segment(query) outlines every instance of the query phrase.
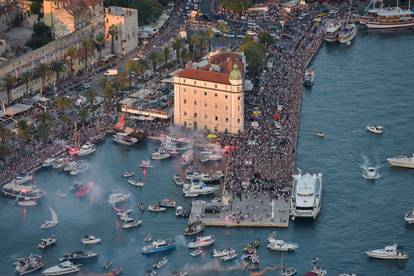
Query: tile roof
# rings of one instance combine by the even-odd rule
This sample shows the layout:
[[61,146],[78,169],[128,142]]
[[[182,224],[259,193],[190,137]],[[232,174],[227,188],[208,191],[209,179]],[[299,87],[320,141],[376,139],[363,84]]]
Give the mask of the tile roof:
[[206,71],[198,69],[190,68],[186,68],[188,69],[184,69],[177,73],[177,76],[184,78],[187,78],[197,80],[212,82],[229,85],[231,85],[230,81],[229,80],[229,75],[225,73],[222,73],[210,71]]

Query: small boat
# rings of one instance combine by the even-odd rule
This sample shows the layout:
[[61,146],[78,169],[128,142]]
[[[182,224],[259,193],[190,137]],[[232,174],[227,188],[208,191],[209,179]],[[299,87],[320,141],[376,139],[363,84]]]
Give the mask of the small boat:
[[188,218],[191,212],[191,210],[186,208],[184,208],[181,206],[177,206],[176,208],[175,215],[178,217]]
[[313,69],[311,68],[307,68],[305,71],[304,79],[303,84],[304,87],[307,88],[311,88],[313,85],[314,80],[314,76],[315,74]]
[[76,265],[69,261],[64,261],[59,264],[55,266],[49,268],[43,271],[42,274],[46,276],[62,275],[74,273],[80,271],[80,265]]
[[362,166],[361,168],[362,172],[362,176],[366,179],[370,180],[374,180],[380,178],[380,175],[378,171],[379,167],[373,166],[368,166],[364,167]]
[[174,200],[168,199],[163,199],[163,200],[159,202],[159,206],[161,207],[170,208],[175,208],[176,206],[176,202]]
[[42,268],[44,265],[42,258],[40,255],[31,254],[31,256],[18,258],[15,264],[15,271],[17,275],[23,275],[31,273],[36,271]]
[[123,268],[121,267],[117,267],[111,270],[112,275],[117,276],[122,275],[123,271]]
[[153,168],[153,166],[151,164],[150,160],[142,160],[138,166],[138,167],[145,168]]
[[22,200],[18,200],[17,203],[20,206],[27,207],[36,206],[37,204],[38,203],[34,200],[28,200],[22,199],[24,200],[20,199]]
[[101,242],[101,239],[99,238],[94,237],[96,236],[90,235],[85,235],[81,240],[82,244],[96,244]]
[[38,248],[41,249],[45,249],[54,245],[57,243],[57,239],[53,234],[52,236],[44,239],[41,239],[40,243],[38,244]]
[[108,261],[105,262],[102,266],[102,267],[104,270],[108,270],[112,265],[112,262],[108,260]]
[[57,159],[53,162],[52,168],[53,167],[55,169],[63,169],[69,161],[69,159],[67,158],[59,158]]
[[161,150],[162,151],[157,151],[153,153],[152,154],[152,159],[157,160],[162,160],[170,158],[170,154],[168,152]]
[[407,223],[410,224],[414,223],[414,210],[409,210],[411,211],[407,211],[405,214],[404,218]]
[[134,228],[141,225],[142,224],[142,220],[135,219],[131,218],[128,219],[123,222],[121,227],[124,229]]
[[296,274],[297,273],[297,269],[290,267],[283,267],[282,269],[281,276],[291,276]]
[[319,262],[319,258],[317,257],[313,257],[311,261],[312,264],[315,264]]
[[410,157],[408,157],[404,155],[400,155],[396,157],[388,158],[387,157],[387,162],[392,166],[406,168],[414,169],[414,154]]
[[366,127],[368,131],[369,131],[375,134],[382,134],[383,132],[383,127],[381,126],[376,125],[372,126],[368,126]]
[[327,270],[323,270],[319,267],[317,266],[313,266],[311,271],[304,274],[304,276],[326,276],[327,274]]
[[75,192],[75,196],[79,198],[83,198],[84,197],[91,192],[92,192],[94,185],[94,183],[92,182],[90,182],[86,184],[81,186],[78,190],[79,191]]
[[165,212],[166,210],[166,208],[164,207],[162,207],[158,204],[151,204],[150,206],[149,204],[148,210],[152,212]]
[[63,171],[68,172],[69,172],[75,169],[78,163],[76,162],[78,161],[72,161],[68,163],[64,166]]
[[205,227],[203,223],[200,221],[195,221],[190,223],[189,223],[185,229],[184,230],[184,235],[188,236],[198,234],[204,231]]
[[150,271],[146,271],[144,275],[147,276],[156,276],[158,274],[156,270],[148,270]]
[[128,183],[133,186],[138,187],[143,187],[144,185],[144,183],[140,180],[128,180]]
[[209,153],[204,154],[200,153],[200,162],[205,163],[211,161],[220,161],[222,159],[222,155],[220,153],[216,153],[213,152]]
[[197,248],[193,250],[190,252],[190,255],[194,257],[201,255],[202,251],[201,248]]
[[299,246],[297,244],[293,243],[289,243],[282,240],[271,240],[269,244],[267,246],[268,249],[278,251],[292,251],[296,250]]
[[153,240],[153,238],[150,232],[149,234],[147,234],[144,238],[144,242],[152,242]]
[[338,275],[340,276],[358,276],[356,275],[358,274],[354,273],[350,272],[352,273],[342,273]]
[[97,252],[93,252],[90,250],[86,251],[76,251],[69,253],[64,254],[63,256],[59,258],[59,262],[63,262],[67,261],[74,262],[74,263],[81,262],[92,261],[98,258],[98,256],[99,256]]
[[248,252],[259,247],[260,245],[260,239],[258,239],[245,245],[245,247],[243,249],[244,252]]
[[92,168],[92,166],[89,162],[83,161],[85,162],[80,162],[71,170],[69,174],[73,176],[78,175],[78,174],[88,170]]
[[158,241],[153,241],[151,244],[143,247],[141,253],[145,255],[150,254],[168,251],[176,249],[176,243],[171,240],[156,240]]
[[117,143],[123,145],[127,146],[131,146],[137,143],[138,141],[139,140],[133,137],[130,137],[128,134],[124,133],[116,133],[115,135],[114,133],[112,140]]
[[109,196],[108,203],[113,204],[111,205],[121,202],[126,201],[131,195],[130,193],[124,192],[114,192]]
[[313,133],[314,135],[318,137],[323,138],[325,137],[325,133],[318,129],[315,129]]
[[20,173],[11,181],[15,184],[20,185],[30,181],[34,179],[33,178],[32,174],[26,173]]
[[345,24],[343,28],[340,31],[338,35],[338,41],[342,44],[351,43],[351,42],[355,37],[357,32],[357,28],[356,24],[352,23],[347,23],[349,24]]
[[232,250],[228,255],[224,256],[223,256],[219,259],[224,262],[230,261],[236,258],[237,256],[237,252],[234,250]]
[[137,204],[138,208],[143,212],[145,211],[145,206],[143,202],[141,202]]
[[403,252],[403,247],[396,245],[398,244],[394,244],[392,245],[386,246],[382,249],[376,249],[367,251],[366,253],[369,257],[379,259],[389,259],[400,260],[404,260],[408,259],[408,255],[404,250]]
[[235,250],[231,248],[227,249],[220,250],[216,249],[213,249],[212,253],[211,254],[213,258],[218,258],[229,255],[230,253],[235,252]]
[[153,263],[153,268],[158,269],[159,269],[165,266],[166,264],[167,266],[168,260],[166,257],[163,257],[161,258],[154,264]]
[[52,167],[55,161],[55,158],[47,158],[49,159],[44,160],[42,164],[42,168],[43,167],[45,168]]
[[174,181],[177,186],[181,186],[185,183],[184,182],[178,174],[174,174],[173,177],[173,179]]
[[186,276],[189,274],[186,272],[174,272],[174,273],[170,275],[174,276]]
[[122,178],[127,178],[131,177],[135,175],[135,172],[133,171],[126,171],[122,174]]
[[67,195],[65,195],[67,194],[61,191],[57,191],[56,195],[61,198],[66,198]]
[[41,225],[42,230],[43,229],[45,229],[53,227],[58,224],[58,217],[56,212],[50,207],[49,208],[49,209],[51,213],[51,220],[49,221],[44,221],[46,222]]
[[210,234],[210,235],[199,237],[192,241],[187,244],[187,248],[193,249],[203,247],[209,246],[215,242],[214,236]]
[[194,158],[194,151],[190,149],[191,150],[188,150],[182,155],[180,164],[183,166],[186,166],[192,163]]
[[89,143],[84,144],[79,150],[77,155],[80,157],[88,155],[94,153],[96,150],[96,148],[94,144],[87,142]]
[[75,181],[75,183],[70,187],[70,191],[74,193],[75,192],[79,190],[83,185],[83,184],[77,181]]

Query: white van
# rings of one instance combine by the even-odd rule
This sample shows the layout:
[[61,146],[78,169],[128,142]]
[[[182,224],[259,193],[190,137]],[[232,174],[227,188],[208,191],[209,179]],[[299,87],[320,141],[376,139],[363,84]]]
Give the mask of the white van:
[[104,75],[107,76],[117,76],[118,74],[118,70],[116,69],[107,69],[109,70],[105,71]]

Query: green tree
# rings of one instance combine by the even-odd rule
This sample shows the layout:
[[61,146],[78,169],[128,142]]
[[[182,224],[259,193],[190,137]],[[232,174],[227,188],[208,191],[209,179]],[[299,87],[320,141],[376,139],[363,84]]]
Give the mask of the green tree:
[[93,50],[93,41],[89,38],[85,38],[82,40],[82,44],[84,56],[84,65],[85,73],[88,67],[88,58],[91,53]]
[[106,48],[105,47],[105,37],[103,32],[99,32],[99,33],[96,37],[95,39],[98,46],[99,55],[99,59],[101,59],[102,55],[102,49]]
[[264,67],[266,55],[265,47],[262,44],[252,40],[247,40],[240,46],[239,51],[245,53],[248,66],[249,72],[256,76],[262,69]]
[[273,36],[271,35],[267,32],[260,32],[258,35],[258,39],[260,43],[261,43],[266,47],[275,43],[276,42]]
[[58,108],[60,113],[63,113],[71,107],[72,103],[70,99],[66,97],[62,96],[61,96],[57,98],[54,103],[57,108]]
[[24,72],[21,76],[21,81],[25,84],[26,90],[26,94],[29,94],[29,85],[32,80],[33,76],[33,73],[31,71],[28,71]]
[[215,37],[215,34],[213,30],[211,29],[213,28],[209,28],[206,32],[206,34],[205,34],[208,40],[208,47],[209,53],[212,49],[212,45],[214,41]]
[[114,46],[115,36],[117,36],[119,31],[118,32],[118,27],[115,25],[111,25],[108,30],[108,33],[111,37],[111,53],[114,54],[115,52],[115,48],[114,50],[115,44]]
[[0,144],[0,159],[2,160],[6,160],[11,154],[11,150],[9,146],[4,144]]
[[85,94],[84,94],[90,106],[90,108],[92,108],[96,97],[97,96],[95,91],[90,89],[89,88],[86,92],[85,90]]
[[170,49],[167,45],[166,48],[165,46],[162,53],[164,61],[164,66],[167,66],[168,63],[170,58],[171,58],[171,54]]
[[9,129],[8,129],[2,125],[0,125],[0,140],[2,143],[6,143],[5,142],[8,137],[10,137],[10,133]]
[[222,7],[235,13],[240,13],[245,11],[252,6],[252,1],[250,0],[221,0],[221,3]]
[[4,85],[5,90],[6,88],[7,96],[7,100],[9,104],[11,102],[11,98],[10,91],[17,85],[17,81],[16,77],[15,77],[9,73],[3,77]]
[[51,72],[50,67],[49,65],[42,63],[38,65],[35,71],[36,76],[40,78],[41,80],[41,88],[40,92],[41,96],[43,94],[47,79],[49,78]]
[[128,73],[129,83],[129,88],[132,88],[132,78],[133,74],[137,74],[138,72],[138,63],[135,61],[131,59],[125,63],[125,68]]
[[25,120],[21,120],[17,122],[17,133],[20,140],[26,143],[29,141],[30,141],[30,128],[28,124]]
[[148,57],[148,60],[151,65],[153,72],[153,77],[155,77],[156,73],[156,69],[159,62],[162,58],[160,54],[157,52],[151,52]]
[[41,121],[38,125],[36,129],[36,135],[41,138],[43,142],[46,142],[48,139],[50,135],[51,131],[51,127],[49,123]]
[[202,44],[200,35],[196,34],[195,34],[191,36],[190,41],[191,46],[192,44],[193,50],[193,58],[198,56],[197,53],[198,53],[198,49],[200,49],[201,45]]
[[74,60],[78,55],[78,50],[74,47],[69,47],[66,54],[69,59],[69,64],[70,68],[71,76],[73,76],[74,70],[73,63],[74,65]]
[[[218,25],[218,30],[224,34],[228,33],[229,32],[229,28],[226,22],[220,21]],[[223,46],[224,42],[224,40],[225,38],[223,34],[220,39]]]
[[61,72],[62,74],[65,70],[65,66],[64,62],[60,61],[53,61],[50,65],[50,70],[55,73],[55,86],[58,83],[60,78],[59,79]]
[[85,124],[87,119],[88,118],[90,114],[88,109],[85,107],[84,107],[80,109],[78,113],[79,118],[81,122],[81,124]]
[[118,91],[125,88],[128,82],[127,79],[126,74],[125,72],[121,72],[118,76],[116,81],[116,85],[117,91]]
[[110,84],[108,82],[108,85],[107,83],[103,89],[102,94],[104,98],[108,101],[112,101],[112,100],[114,96],[115,95],[114,90]]
[[182,39],[180,37],[176,37],[172,43],[172,48],[175,52],[175,55],[178,63],[181,64],[180,59],[180,55],[182,47]]
[[191,59],[191,55],[187,49],[185,48],[183,48],[180,53],[180,58],[183,63],[184,64]]

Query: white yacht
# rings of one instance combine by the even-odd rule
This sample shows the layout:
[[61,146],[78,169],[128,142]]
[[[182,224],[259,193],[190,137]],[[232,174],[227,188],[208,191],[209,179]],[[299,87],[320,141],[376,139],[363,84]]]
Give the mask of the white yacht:
[[198,237],[193,241],[188,243],[187,246],[187,248],[193,249],[201,247],[205,247],[210,245],[214,243],[215,241],[215,240],[213,235],[207,235],[209,236]]
[[128,183],[133,186],[138,187],[142,187],[144,186],[144,182],[143,182],[140,180],[128,180]]
[[96,236],[90,235],[85,235],[81,240],[82,244],[96,244],[101,242],[101,239],[99,238],[94,237]]
[[398,246],[397,244],[393,244],[393,245],[386,246],[382,249],[378,249],[370,250],[365,253],[371,258],[384,259],[404,260],[408,259],[408,255],[405,251],[404,252],[402,247]]
[[182,186],[184,183],[185,182],[181,179],[180,175],[176,174],[174,174],[173,177],[173,179],[176,185],[178,186]]
[[296,250],[299,247],[296,243],[292,243],[286,242],[282,240],[272,239],[271,240],[270,238],[269,243],[267,246],[268,249],[278,251],[292,251]]
[[370,180],[374,180],[380,178],[380,175],[378,171],[379,167],[375,166],[361,166],[362,174],[362,176],[366,179]]
[[376,125],[372,126],[368,126],[366,127],[368,131],[369,131],[375,134],[382,134],[383,132],[383,127],[381,126]]
[[171,156],[170,155],[167,151],[161,150],[159,150],[152,153],[152,159],[156,160],[160,160],[167,159]]
[[45,229],[53,227],[57,225],[58,223],[58,216],[56,212],[50,207],[49,207],[51,214],[51,220],[45,221],[46,222],[41,225],[42,230],[43,229]]
[[207,186],[201,181],[197,179],[192,179],[191,184],[187,186],[188,185],[183,185],[183,193],[186,194],[190,194],[205,195],[212,194],[220,188],[216,187]]
[[92,165],[88,162],[80,162],[68,173],[73,176],[78,175],[78,174],[88,170],[92,168]]
[[183,166],[189,165],[192,161],[193,162],[194,155],[194,151],[190,149],[191,150],[188,150],[182,155],[180,164]]
[[322,173],[314,174],[306,173],[302,175],[300,171],[299,174],[293,176],[293,184],[291,202],[291,211],[292,219],[295,219],[295,217],[308,217],[316,219],[321,207],[322,189]]
[[409,168],[414,169],[414,154],[410,157],[408,157],[404,155],[400,155],[396,157],[388,158],[387,159],[388,163],[393,166],[398,167]]
[[42,167],[47,167],[45,168],[53,166],[54,161],[55,163],[55,158],[49,158],[45,160],[44,160],[42,164]]
[[413,224],[414,222],[414,210],[409,210],[411,211],[407,211],[405,214],[405,218],[404,216],[405,221],[409,224]]
[[49,268],[43,271],[42,274],[46,276],[58,275],[62,275],[74,273],[80,271],[80,265],[75,265],[71,262],[69,261],[65,261],[55,266]]
[[357,33],[357,29],[358,31],[356,24],[352,23],[347,23],[349,24],[345,24],[344,28],[341,29],[338,35],[338,40],[341,44],[345,44],[352,41],[355,37]]
[[334,22],[329,23],[326,29],[324,39],[327,42],[335,42],[338,40],[338,36],[341,25],[339,22],[334,21]]
[[138,141],[138,139],[131,137],[128,134],[124,133],[117,133],[113,135],[113,141],[122,145],[131,146],[137,143]]
[[79,157],[88,155],[94,153],[96,150],[96,148],[94,144],[87,142],[89,143],[84,144],[79,150],[78,155]]

